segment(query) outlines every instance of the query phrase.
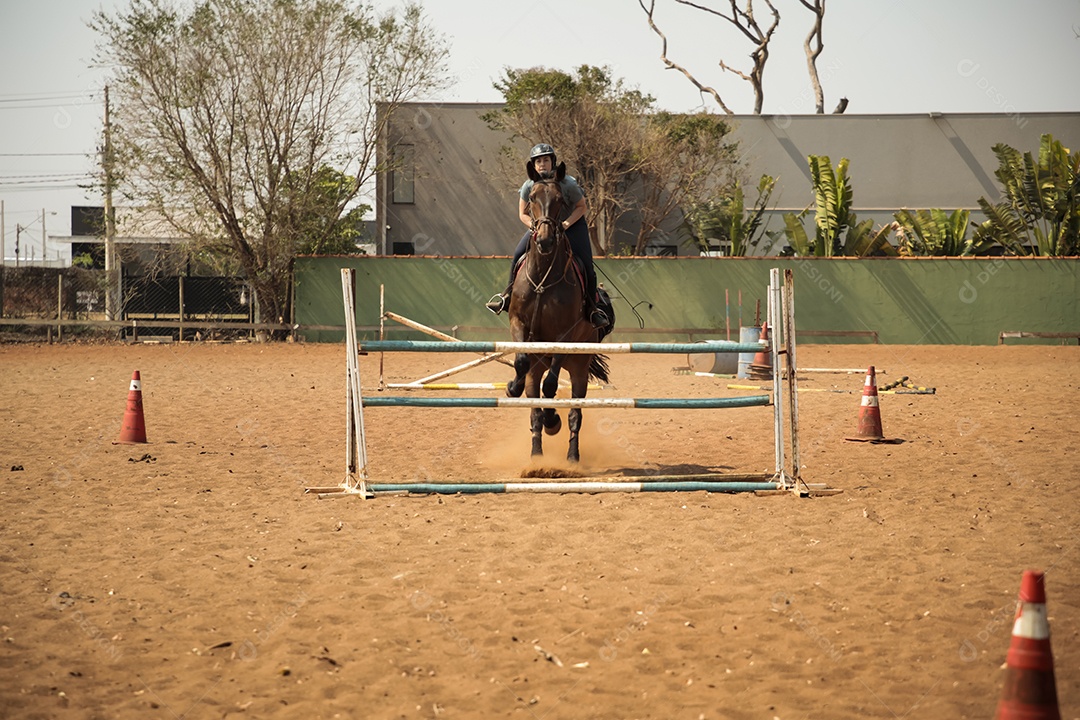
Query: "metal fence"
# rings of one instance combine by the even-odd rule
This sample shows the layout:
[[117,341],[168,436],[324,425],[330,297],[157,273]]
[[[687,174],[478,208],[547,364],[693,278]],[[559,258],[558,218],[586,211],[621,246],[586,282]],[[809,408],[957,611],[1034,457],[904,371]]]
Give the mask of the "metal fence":
[[118,316],[111,321],[106,317],[105,302],[107,280],[105,271],[69,267],[60,269],[36,267],[18,268],[0,267],[0,326],[11,339],[52,339],[53,332],[95,336],[105,339],[153,336],[163,340],[220,339],[244,337],[255,332],[253,292],[245,280],[234,277],[124,277],[121,281],[121,303]]

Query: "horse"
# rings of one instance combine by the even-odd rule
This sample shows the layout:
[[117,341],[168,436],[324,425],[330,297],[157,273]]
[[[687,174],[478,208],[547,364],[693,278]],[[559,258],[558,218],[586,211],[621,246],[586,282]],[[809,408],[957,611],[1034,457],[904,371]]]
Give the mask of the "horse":
[[[584,281],[575,268],[570,243],[561,225],[561,216],[568,210],[558,183],[566,174],[565,163],[559,163],[554,179],[543,179],[532,167],[528,167],[530,179],[534,181],[529,200],[529,213],[533,220],[533,230],[528,249],[512,286],[509,313],[512,340],[516,342],[599,342],[602,337],[601,330],[595,329],[585,315]],[[585,398],[590,377],[607,383],[609,370],[606,356],[598,354],[522,354],[515,355],[515,378],[507,384],[506,393],[511,397],[539,398],[542,390],[545,398],[555,397],[561,368],[569,372],[572,398]],[[531,412],[532,457],[543,455],[541,429],[551,436],[560,432],[562,423],[557,410],[549,408],[533,408]],[[582,414],[581,408],[571,408],[567,414],[570,435],[567,459],[572,462],[579,462],[579,436]]]

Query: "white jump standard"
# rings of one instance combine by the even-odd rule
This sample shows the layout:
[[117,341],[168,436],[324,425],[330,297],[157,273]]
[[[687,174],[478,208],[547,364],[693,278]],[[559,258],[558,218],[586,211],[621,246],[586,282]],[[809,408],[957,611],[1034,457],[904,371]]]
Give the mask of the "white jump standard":
[[[342,283],[346,325],[346,456],[346,478],[337,487],[311,487],[306,490],[321,497],[359,496],[369,498],[385,494],[458,494],[528,492],[539,493],[656,492],[793,492],[803,495],[813,492],[831,492],[818,485],[809,486],[799,476],[793,297],[792,272],[787,270],[781,286],[779,269],[770,270],[768,318],[773,331],[768,341],[753,343],[715,341],[692,343],[566,343],[385,341],[358,341],[356,336],[355,299],[355,270],[342,268]],[[581,478],[571,481],[550,481],[375,483],[368,478],[363,407],[491,408],[512,407],[546,408],[711,409],[770,405],[774,406],[773,423],[775,470],[772,474],[666,476],[637,480],[629,477]],[[713,398],[448,398],[404,396],[362,397],[359,373],[359,352],[459,352],[545,354],[590,354],[724,352],[738,353],[759,352],[763,349],[771,351],[773,367],[779,370],[781,357],[786,359],[787,383],[775,382],[772,395]],[[784,444],[783,396],[789,397],[792,462],[789,471]]]

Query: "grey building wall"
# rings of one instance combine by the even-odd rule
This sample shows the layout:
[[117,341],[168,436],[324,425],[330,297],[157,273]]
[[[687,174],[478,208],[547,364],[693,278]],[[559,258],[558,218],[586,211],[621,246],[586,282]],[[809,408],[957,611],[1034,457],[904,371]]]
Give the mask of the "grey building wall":
[[[943,114],[869,115],[733,116],[733,138],[739,142],[748,188],[754,188],[761,173],[778,177],[767,229],[781,231],[783,212],[799,212],[813,201],[807,155],[829,155],[834,165],[843,157],[849,158],[854,208],[860,220],[873,219],[877,225],[893,221],[892,213],[902,208],[977,209],[977,198],[999,199],[992,146],[1003,142],[1023,152],[1037,153],[1040,135],[1050,132],[1067,147],[1080,148],[1080,113],[974,114]],[[517,188],[524,179],[523,159],[530,143],[517,140],[516,174],[508,176],[499,156],[500,148],[511,144],[507,137],[489,129],[480,116],[500,105],[480,104],[403,105],[391,126],[390,140],[380,146],[382,162],[396,143],[413,147],[412,203],[393,203],[394,178],[389,174],[379,175],[376,198],[380,254],[392,254],[395,243],[412,243],[417,254],[462,255],[508,255],[525,229],[517,219]],[[677,221],[669,223],[670,234],[657,242],[676,246],[679,255],[698,254],[695,248],[682,244]],[[754,254],[776,254],[785,243],[765,240]],[[630,240],[637,234],[629,215],[617,240]]]
[[[860,220],[873,218],[876,225],[891,222],[896,210],[937,208],[978,210],[977,200],[981,196],[995,202],[1001,199],[995,174],[998,164],[991,147],[1000,142],[1037,156],[1041,134],[1050,133],[1067,147],[1080,149],[1080,113],[978,114],[932,114],[924,115],[858,115],[736,116],[733,137],[739,141],[742,162],[747,166],[750,180],[766,173],[779,178],[772,200],[770,229],[782,230],[782,213],[799,211],[813,202],[807,155],[829,155],[834,167],[844,157],[848,158],[854,208]],[[972,216],[973,221],[982,219],[981,213]]]
[[[526,228],[517,220],[517,188],[500,170],[499,151],[508,141],[507,137],[488,128],[480,116],[500,105],[471,104],[417,105],[402,106],[390,123],[392,142],[381,146],[380,164],[392,158],[393,147],[405,145],[412,147],[412,168],[404,167],[378,176],[376,195],[380,254],[393,254],[394,244],[411,243],[417,255],[509,255]],[[412,176],[412,202],[395,202],[395,187],[407,182],[410,171]]]

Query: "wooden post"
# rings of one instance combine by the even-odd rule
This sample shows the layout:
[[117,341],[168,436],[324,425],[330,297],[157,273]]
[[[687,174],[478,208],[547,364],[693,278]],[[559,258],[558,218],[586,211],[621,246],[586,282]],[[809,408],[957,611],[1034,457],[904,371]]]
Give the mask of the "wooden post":
[[[380,284],[380,321],[379,340],[385,340],[385,319],[384,284]],[[384,379],[384,363],[385,353],[380,352],[379,361],[379,376],[378,389],[381,391],[387,387]]]
[[178,276],[178,306],[179,316],[178,320],[179,326],[179,334],[178,341],[183,343],[184,337],[184,325],[185,309],[184,286],[184,277],[182,274]]
[[[796,358],[796,336],[794,310],[795,306],[794,301],[793,270],[789,269],[784,269],[784,300],[783,315],[788,389],[790,406],[789,410],[791,439],[792,477],[795,481],[800,481],[800,449],[798,427],[798,396]],[[774,383],[779,384],[780,376],[775,374]]]

